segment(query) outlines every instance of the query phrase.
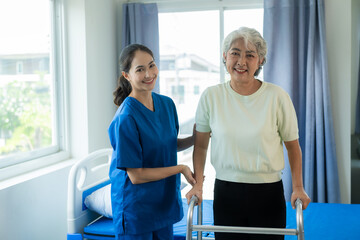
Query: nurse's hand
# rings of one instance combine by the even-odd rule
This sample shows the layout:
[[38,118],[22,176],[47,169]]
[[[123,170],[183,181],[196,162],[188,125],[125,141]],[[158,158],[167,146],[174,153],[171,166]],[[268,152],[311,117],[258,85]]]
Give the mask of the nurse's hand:
[[179,165],[182,167],[181,172],[184,176],[186,178],[187,182],[193,186],[195,183],[196,185],[196,179],[195,181],[194,175],[190,168],[188,166],[184,165]]

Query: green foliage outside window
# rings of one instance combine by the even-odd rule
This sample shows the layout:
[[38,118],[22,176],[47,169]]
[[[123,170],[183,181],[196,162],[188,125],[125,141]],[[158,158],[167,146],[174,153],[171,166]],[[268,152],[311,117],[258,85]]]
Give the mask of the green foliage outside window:
[[[50,146],[52,143],[52,122],[50,85],[43,80],[39,81],[13,81],[0,88],[0,139],[5,140],[5,145],[0,146],[0,157],[11,153],[29,151],[43,147]],[[40,79],[42,79],[42,75],[40,73]]]

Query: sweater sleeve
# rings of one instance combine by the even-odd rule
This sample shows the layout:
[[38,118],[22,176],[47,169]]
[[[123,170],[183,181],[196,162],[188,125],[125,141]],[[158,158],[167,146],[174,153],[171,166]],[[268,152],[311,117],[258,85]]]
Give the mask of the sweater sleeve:
[[210,112],[209,105],[209,92],[207,88],[203,93],[199,101],[198,106],[196,112],[195,120],[196,124],[196,131],[201,132],[209,132],[211,131],[210,124],[210,115],[209,110]]
[[295,140],[299,138],[298,127],[296,112],[293,104],[289,95],[288,95],[285,91],[280,94],[279,104],[279,108],[277,114],[278,124],[278,128],[280,136],[283,141],[291,141]]

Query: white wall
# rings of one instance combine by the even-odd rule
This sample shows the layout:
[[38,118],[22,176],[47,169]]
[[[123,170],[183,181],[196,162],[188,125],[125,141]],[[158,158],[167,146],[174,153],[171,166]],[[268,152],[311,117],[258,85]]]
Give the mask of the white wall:
[[80,157],[99,148],[110,147],[107,133],[107,129],[110,122],[115,111],[115,106],[112,101],[113,98],[112,93],[116,85],[116,75],[117,60],[116,43],[117,39],[116,30],[115,0],[109,0],[101,1],[95,0],[67,0],[67,17],[68,49],[67,53],[69,57],[68,64],[70,115],[70,128],[71,152],[74,157]]
[[88,114],[86,118],[90,127],[87,129],[89,138],[88,147],[88,153],[101,148],[106,148],[110,146],[107,130],[110,123],[116,110],[116,106],[113,102],[113,96],[112,94],[116,87],[117,83],[117,60],[116,41],[117,43],[116,26],[115,4],[114,0],[86,0],[86,46],[87,76],[86,80],[87,86],[87,102]]
[[352,32],[352,17],[351,0],[344,1],[330,0],[325,0],[325,10],[326,30],[328,57],[328,64],[331,96],[333,112],[334,127],[338,165],[339,175],[340,181],[341,199],[343,203],[350,203],[350,184],[351,158],[350,154],[351,110],[351,77],[352,69],[351,58],[353,49],[351,40]]
[[[67,51],[69,58],[67,69],[70,113],[69,115],[71,152],[74,157],[81,157],[94,150],[108,146],[107,127],[113,116],[115,109],[112,103],[112,92],[116,84],[116,78],[117,55],[116,42],[120,35],[115,29],[120,29],[115,19],[119,17],[115,15],[116,8],[122,8],[113,5],[116,0],[66,0],[67,6],[67,19],[65,23],[67,30]],[[36,177],[32,176],[26,181],[4,188],[0,188],[0,239],[13,240],[33,239],[38,240],[66,240],[66,202],[67,180],[70,163],[62,163],[46,169]],[[350,108],[350,104],[351,62],[352,43],[350,39],[351,33],[351,2],[356,0],[349,1],[325,0],[326,12],[325,10],[329,63],[329,72],[338,160],[342,201],[347,204],[350,200]]]
[[0,239],[5,240],[23,240],[27,239],[32,240],[62,240],[66,239],[67,226],[66,221],[67,181],[67,177],[69,170],[69,166],[53,171],[51,171],[43,175],[1,190],[0,193]]

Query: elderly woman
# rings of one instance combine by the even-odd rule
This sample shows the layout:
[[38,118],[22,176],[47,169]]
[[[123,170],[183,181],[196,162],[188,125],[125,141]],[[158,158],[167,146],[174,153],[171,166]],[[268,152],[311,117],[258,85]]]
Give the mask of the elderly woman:
[[[196,183],[186,196],[188,200],[195,194],[202,202],[202,191],[204,176],[204,168],[207,150],[211,133],[211,162],[215,169],[216,175],[214,190],[214,225],[261,227],[274,227],[281,228],[286,226],[286,206],[281,177],[284,166],[283,143],[286,147],[291,168],[293,188],[291,202],[293,206],[296,199],[301,198],[304,210],[308,205],[310,200],[303,187],[302,172],[302,157],[300,148],[296,113],[289,95],[281,88],[273,84],[260,81],[256,78],[265,62],[267,47],[264,38],[254,29],[243,27],[228,34],[223,43],[223,60],[226,68],[231,77],[230,81],[210,87],[204,91],[199,102],[196,114],[196,133],[193,157],[194,170]],[[215,233],[216,239],[284,239],[284,236],[219,233]]]

